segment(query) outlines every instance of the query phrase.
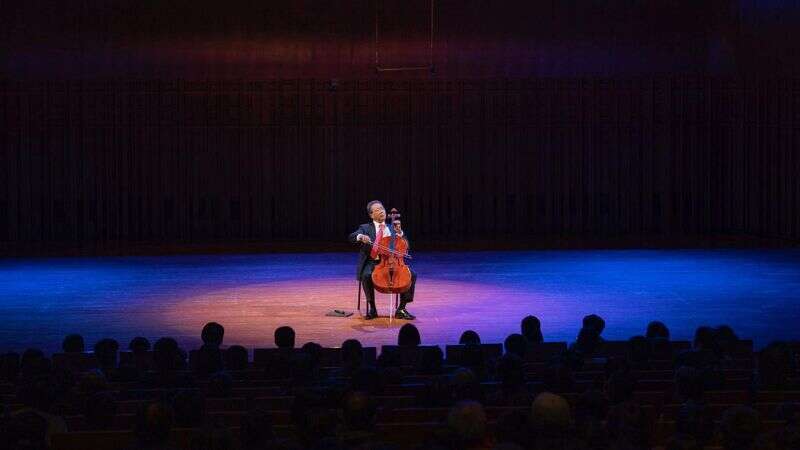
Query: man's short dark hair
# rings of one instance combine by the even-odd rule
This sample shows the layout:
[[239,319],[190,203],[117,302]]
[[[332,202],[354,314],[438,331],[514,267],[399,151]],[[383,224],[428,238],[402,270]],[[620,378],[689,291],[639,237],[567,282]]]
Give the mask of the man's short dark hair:
[[139,336],[140,337],[134,337],[130,342],[128,346],[129,350],[135,354],[140,354],[148,351],[152,348],[149,340],[143,337]]
[[372,210],[371,209],[374,204],[380,204],[383,206],[382,202],[378,200],[373,200],[367,203],[367,209],[368,215],[371,214]]
[[521,333],[529,342],[534,343],[543,343],[543,337],[541,331],[541,321],[535,316],[529,315],[522,319],[521,324]]
[[180,353],[178,345],[174,338],[164,337],[157,340],[153,346],[153,358],[155,363],[159,370],[164,371],[175,370],[179,365],[179,361]]
[[457,444],[465,446],[481,443],[485,437],[487,431],[488,421],[483,407],[479,402],[473,401],[462,401],[453,406],[448,413],[447,422],[448,427],[457,440]]
[[224,328],[221,324],[214,322],[208,322],[203,328],[201,332],[201,338],[204,344],[208,344],[218,346],[222,344],[224,335]]
[[706,326],[701,326],[696,329],[694,337],[693,344],[695,349],[714,350],[716,346],[715,331],[713,328]]
[[20,360],[20,370],[23,377],[27,378],[39,375],[44,375],[49,373],[51,368],[51,361],[45,357],[43,352],[40,349],[30,348],[24,351]]
[[66,336],[62,342],[62,350],[66,353],[75,353],[84,352],[85,346],[83,337],[79,334],[71,334]]
[[517,333],[508,335],[504,342],[504,348],[506,353],[510,353],[515,354],[521,358],[524,358],[527,350],[527,341],[523,335]]
[[669,339],[670,335],[669,330],[666,325],[662,322],[658,321],[653,321],[648,324],[646,332],[646,338],[651,339],[658,338]]
[[347,339],[342,343],[341,350],[341,358],[342,362],[347,363],[354,363],[359,364],[363,361],[364,357],[363,352],[363,347],[359,340],[353,339]]
[[459,345],[478,345],[481,343],[480,338],[477,332],[473,330],[465,330],[462,334],[459,340]]
[[605,327],[605,321],[599,316],[595,314],[584,316],[582,324],[584,328],[591,327],[595,329],[598,335],[601,335]]
[[295,331],[291,327],[287,326],[281,326],[275,330],[274,335],[275,343],[277,347],[282,348],[295,348]]
[[407,323],[400,328],[398,336],[398,346],[419,346],[421,341],[420,333],[417,328],[412,324]]
[[322,346],[315,342],[306,342],[301,348],[302,353],[308,356],[310,362],[312,366],[316,367],[320,364],[322,355]]
[[573,348],[585,356],[592,356],[599,348],[602,342],[597,329],[593,326],[583,326],[580,331],[575,343],[571,348]]

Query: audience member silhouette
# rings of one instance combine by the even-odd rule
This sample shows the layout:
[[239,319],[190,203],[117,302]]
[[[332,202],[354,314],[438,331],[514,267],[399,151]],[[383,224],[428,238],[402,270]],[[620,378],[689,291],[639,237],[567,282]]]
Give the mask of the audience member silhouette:
[[274,335],[274,340],[276,347],[283,349],[291,349],[295,348],[295,333],[294,329],[288,326],[281,326],[275,330]]
[[365,366],[364,355],[362,344],[357,339],[348,339],[343,342],[341,346],[341,353],[340,353],[342,368],[342,375],[346,377],[354,375],[359,370]]
[[450,382],[452,397],[455,402],[469,400],[483,403],[484,399],[483,392],[481,388],[480,381],[477,377],[474,372],[469,369],[463,368],[458,368],[452,374]]
[[721,389],[724,384],[724,373],[723,373],[714,329],[706,326],[701,326],[696,330],[692,349],[680,353],[675,359],[675,367],[690,366],[700,371],[704,380],[706,389]]
[[591,449],[605,449],[609,448],[609,439],[605,424],[609,409],[609,401],[604,392],[593,388],[586,391],[579,396],[575,404],[574,415],[575,436],[584,443]]
[[415,347],[420,345],[421,341],[420,333],[416,326],[409,323],[405,323],[400,329],[398,334],[398,338],[397,345],[401,347]]
[[431,347],[426,347],[422,349],[418,365],[417,366],[417,372],[421,375],[433,375],[440,374],[442,371],[444,356],[442,350],[437,346],[433,346]]
[[[420,329],[408,323],[398,331],[397,346],[385,346],[376,369],[368,365],[361,342],[351,339],[342,342],[339,361],[327,361],[328,350],[311,341],[295,351],[295,332],[288,326],[275,329],[276,359],[269,361],[266,379],[254,378],[257,383],[265,382],[280,396],[293,396],[290,418],[298,436],[286,439],[276,439],[270,412],[256,407],[240,412],[240,449],[370,449],[389,448],[375,431],[379,411],[375,396],[409,388],[408,382],[425,384],[411,396],[413,407],[450,408],[445,420],[421,449],[488,449],[493,436],[497,449],[640,449],[654,446],[653,406],[642,406],[635,395],[639,377],[661,372],[666,355],[672,355],[669,331],[662,322],[650,322],[646,335],[629,338],[626,356],[606,356],[607,346],[600,337],[605,325],[601,317],[586,315],[577,340],[567,351],[545,362],[528,349],[542,341],[539,320],[529,315],[520,324],[522,334],[511,334],[504,340],[504,355],[496,360],[483,357],[496,347],[480,345],[480,337],[472,329],[464,332],[446,365],[440,346],[421,346]],[[73,373],[74,366],[52,365],[41,351],[29,348],[20,356],[11,352],[0,357],[0,378],[19,390],[14,400],[25,405],[0,415],[0,430],[4,442],[40,442],[43,448],[53,434],[67,430],[64,417],[82,413],[86,430],[111,430],[119,427],[118,399],[137,398],[139,390],[158,392],[156,402],[143,404],[136,416],[134,448],[172,449],[169,436],[172,426],[196,429],[181,448],[214,449],[234,448],[229,424],[219,427],[221,412],[207,413],[207,405],[224,403],[218,399],[233,396],[234,378],[246,384],[250,376],[247,348],[235,345],[222,352],[224,327],[211,321],[201,331],[202,347],[192,355],[192,374],[186,372],[186,355],[172,337],[159,338],[150,354],[148,340],[135,337],[130,343],[136,374],[130,380],[122,375],[123,366],[118,363],[118,343],[112,339],[99,340],[93,348],[100,370]],[[706,404],[706,391],[725,385],[721,367],[735,363],[748,349],[729,326],[698,327],[691,350],[678,354],[674,362],[675,393],[672,397],[675,427],[667,448],[700,448],[714,443],[715,419],[719,419],[719,405]],[[787,425],[770,433],[761,433],[759,413],[747,407],[733,408],[724,413],[719,429],[724,449],[795,448],[800,436],[798,406],[789,404],[772,410],[770,420],[783,420]],[[752,386],[757,390],[796,390],[796,359],[790,345],[774,342],[759,353]],[[484,407],[516,407],[500,415],[491,428]],[[63,339],[64,352],[78,352],[78,334]],[[560,393],[574,397],[574,413]],[[132,381],[128,392],[121,380]],[[533,399],[532,388],[542,393]]]
[[650,340],[655,339],[662,339],[669,340],[670,336],[670,332],[666,325],[662,322],[658,321],[653,321],[648,324],[646,331],[645,337]]
[[[495,427],[495,438],[496,444],[495,449],[506,448],[511,449],[513,445],[520,450],[524,450],[527,446],[529,440],[528,431],[528,412],[516,409],[503,413],[497,420]],[[500,447],[504,445],[508,447]]]
[[161,372],[166,372],[181,369],[182,363],[178,345],[176,341],[172,338],[165,337],[157,340],[153,347],[153,359],[157,370]]
[[29,414],[33,414],[42,418],[46,425],[45,441],[49,444],[53,434],[67,432],[67,426],[63,417],[53,411],[53,407],[59,395],[58,386],[52,383],[50,378],[44,373],[32,378],[24,378],[23,383],[20,387],[17,397],[23,403],[24,407],[11,413],[11,417],[17,417]]
[[521,324],[521,333],[527,340],[530,344],[541,344],[544,340],[541,331],[541,321],[535,316],[529,315],[522,319]]
[[193,382],[190,376],[183,372],[186,368],[186,363],[185,354],[178,345],[174,338],[165,337],[157,340],[153,346],[153,361],[155,365],[155,372],[147,372],[145,382],[157,388],[181,388],[193,386]]
[[504,342],[504,349],[506,354],[511,353],[521,358],[524,358],[528,348],[528,342],[523,335],[515,333],[508,335]]
[[354,448],[361,445],[372,444],[375,440],[375,427],[377,408],[374,402],[367,393],[360,391],[354,391],[345,395],[342,404],[342,423],[340,428],[337,433],[339,444],[345,448]]
[[631,397],[610,407],[607,420],[607,428],[609,438],[612,444],[612,448],[629,448],[633,449],[646,448],[650,448],[650,431],[652,427],[645,413],[640,404]]
[[731,327],[727,325],[719,325],[714,331],[715,348],[716,348],[719,357],[727,361],[731,360],[735,355],[739,338]]
[[62,344],[62,349],[64,353],[81,353],[85,351],[85,346],[83,337],[79,334],[69,334],[63,339]]
[[577,442],[570,432],[572,423],[569,404],[563,397],[549,392],[545,392],[536,396],[532,404],[529,419],[529,427],[535,449],[570,449],[579,447]]
[[591,314],[584,317],[582,323],[582,328],[590,328],[594,329],[598,337],[601,337],[605,327],[605,321],[599,316],[595,314]]
[[218,347],[222,345],[224,337],[224,327],[220,324],[216,322],[208,322],[203,328],[201,332],[201,339],[204,345],[210,345]]
[[209,322],[203,328],[201,332],[202,346],[194,354],[192,361],[192,370],[199,375],[205,376],[223,370],[224,366],[223,352],[221,347],[224,337],[224,327],[218,323],[214,322]]
[[152,402],[144,405],[138,410],[134,430],[136,442],[133,449],[138,450],[173,450],[174,448],[169,442],[170,433],[174,424],[174,413],[171,407],[167,404],[163,402]]
[[489,368],[493,365],[493,361],[487,361],[482,348],[480,345],[465,345],[456,359],[450,363],[463,367],[468,368],[473,371],[480,380],[484,380],[488,377]]
[[141,354],[145,352],[150,351],[151,347],[149,340],[144,337],[138,336],[140,337],[134,337],[129,343],[128,348],[134,355]]
[[466,450],[483,448],[486,444],[488,422],[486,414],[482,405],[476,401],[461,401],[451,408],[447,417],[447,422],[448,430],[452,433],[453,447]]
[[584,326],[580,330],[575,343],[569,348],[579,353],[584,357],[590,357],[594,356],[601,346],[603,341],[598,332],[596,326]]
[[139,373],[139,377],[143,373],[155,368],[153,356],[150,352],[151,346],[150,341],[143,337],[135,337],[128,343],[128,348],[131,352],[132,360],[129,364]]
[[465,330],[460,337],[459,342],[460,345],[480,345],[481,343],[478,333],[473,330]]

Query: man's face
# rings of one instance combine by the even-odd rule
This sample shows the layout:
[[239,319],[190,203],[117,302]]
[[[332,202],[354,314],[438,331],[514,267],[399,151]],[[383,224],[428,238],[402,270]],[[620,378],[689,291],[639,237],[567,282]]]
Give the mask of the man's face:
[[382,204],[376,203],[371,206],[370,216],[374,221],[379,222],[384,222],[386,218],[386,213],[385,209]]

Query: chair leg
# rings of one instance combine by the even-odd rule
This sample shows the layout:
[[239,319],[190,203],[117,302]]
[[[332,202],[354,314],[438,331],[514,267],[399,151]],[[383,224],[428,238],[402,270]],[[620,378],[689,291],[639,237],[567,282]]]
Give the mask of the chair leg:
[[360,315],[364,315],[361,312],[360,305],[361,299],[362,283],[360,279],[359,279],[358,283],[357,292],[357,311],[358,309]]

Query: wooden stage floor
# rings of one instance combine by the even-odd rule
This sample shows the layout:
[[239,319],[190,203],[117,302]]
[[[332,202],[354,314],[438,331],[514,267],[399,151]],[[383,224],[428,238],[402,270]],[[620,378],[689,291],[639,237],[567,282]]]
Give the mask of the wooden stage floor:
[[[757,348],[775,339],[800,340],[800,250],[615,250],[416,253],[412,264],[419,277],[416,300],[410,307],[425,343],[456,343],[462,330],[475,329],[485,342],[501,342],[509,333],[518,332],[520,318],[532,313],[541,319],[545,340],[574,340],[584,314],[597,313],[607,320],[606,338],[623,339],[643,333],[649,320],[664,320],[676,339],[689,339],[698,325],[731,324],[742,338],[754,338]],[[285,324],[296,328],[298,345],[312,340],[326,346],[338,346],[346,338],[357,338],[367,345],[393,344],[402,321],[383,318],[366,322],[356,314],[348,319],[324,316],[331,309],[355,309],[355,253],[256,254],[252,255],[0,259],[0,352],[34,347],[57,352],[64,334],[84,334],[88,347],[102,337],[115,337],[124,348],[132,337],[140,335],[152,340],[171,335],[187,348],[198,347],[201,326],[209,320],[225,325],[225,343],[257,347],[272,347],[274,328]],[[378,296],[381,315],[388,314],[389,296]]]

